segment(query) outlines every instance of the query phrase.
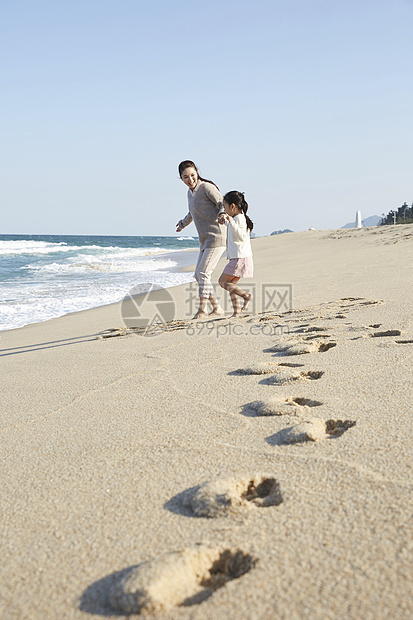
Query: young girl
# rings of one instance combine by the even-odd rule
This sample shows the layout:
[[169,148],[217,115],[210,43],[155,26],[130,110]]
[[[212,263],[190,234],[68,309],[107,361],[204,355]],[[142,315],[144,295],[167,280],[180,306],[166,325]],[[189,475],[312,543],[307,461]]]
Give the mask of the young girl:
[[220,286],[229,292],[234,311],[232,317],[236,317],[240,315],[238,300],[240,296],[244,301],[241,312],[245,309],[252,298],[252,294],[246,292],[236,285],[241,277],[253,277],[253,267],[252,252],[250,240],[250,232],[253,228],[253,223],[247,215],[248,205],[245,199],[244,194],[238,191],[231,191],[224,196],[223,202],[225,213],[221,215],[218,220],[221,223],[225,223],[227,227],[227,252],[229,261],[219,279]]

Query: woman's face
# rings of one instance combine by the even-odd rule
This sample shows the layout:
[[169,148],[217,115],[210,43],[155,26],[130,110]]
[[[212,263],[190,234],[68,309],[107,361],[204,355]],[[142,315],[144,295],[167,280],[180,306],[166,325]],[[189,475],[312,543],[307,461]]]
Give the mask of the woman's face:
[[183,172],[181,176],[182,181],[192,190],[194,190],[198,182],[198,175],[196,170],[192,167],[187,167]]

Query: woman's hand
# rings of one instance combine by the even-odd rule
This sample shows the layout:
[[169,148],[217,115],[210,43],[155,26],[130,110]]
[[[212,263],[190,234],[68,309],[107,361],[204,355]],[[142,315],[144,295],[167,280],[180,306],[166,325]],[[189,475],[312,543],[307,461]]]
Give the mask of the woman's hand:
[[179,221],[176,225],[176,232],[178,232],[178,233],[182,231],[183,229],[184,228],[180,226],[180,222]]
[[223,213],[218,216],[218,223],[223,225],[228,218],[228,217],[225,213]]

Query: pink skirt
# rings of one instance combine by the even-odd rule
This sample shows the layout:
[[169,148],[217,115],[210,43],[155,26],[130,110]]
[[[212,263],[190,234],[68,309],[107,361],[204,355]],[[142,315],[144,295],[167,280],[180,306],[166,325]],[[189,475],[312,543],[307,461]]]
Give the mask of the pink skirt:
[[223,273],[237,277],[242,278],[240,277],[248,278],[253,276],[253,261],[252,256],[242,258],[237,258],[231,259],[224,269]]

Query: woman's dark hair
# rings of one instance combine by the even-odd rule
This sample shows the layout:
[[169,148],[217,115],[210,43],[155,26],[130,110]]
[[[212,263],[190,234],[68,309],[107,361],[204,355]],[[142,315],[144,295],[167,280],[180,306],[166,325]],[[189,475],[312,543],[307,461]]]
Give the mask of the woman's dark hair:
[[238,209],[244,213],[246,219],[247,227],[251,232],[253,228],[253,223],[247,214],[248,208],[248,204],[245,198],[244,193],[234,190],[225,194],[223,199],[228,205],[234,204]]
[[178,167],[178,172],[181,179],[184,170],[190,167],[194,168],[196,170],[199,180],[213,184],[218,190],[219,192],[219,189],[217,185],[212,181],[205,179],[201,177],[197,168],[197,167],[193,161],[189,160],[185,160],[180,163]]

